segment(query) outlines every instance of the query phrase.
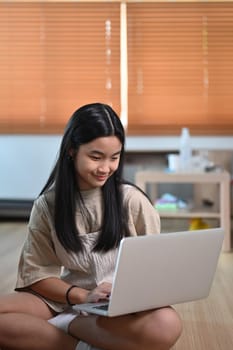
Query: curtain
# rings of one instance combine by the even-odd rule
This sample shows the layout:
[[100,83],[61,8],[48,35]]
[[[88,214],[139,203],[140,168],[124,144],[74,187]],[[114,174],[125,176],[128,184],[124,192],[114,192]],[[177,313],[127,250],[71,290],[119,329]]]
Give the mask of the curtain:
[[60,133],[73,111],[83,104],[94,102],[103,102],[111,105],[120,114],[120,4],[101,3],[97,4],[91,3],[14,3],[6,2],[0,4],[0,43],[1,47],[0,64],[0,132],[21,133]]
[[233,3],[209,3],[128,3],[128,37],[129,77],[128,118],[129,132],[136,135],[140,129],[142,134],[152,134],[161,133],[170,134],[177,132],[183,126],[189,127],[194,133],[203,134],[225,134],[233,132],[233,86],[232,82],[233,64]]

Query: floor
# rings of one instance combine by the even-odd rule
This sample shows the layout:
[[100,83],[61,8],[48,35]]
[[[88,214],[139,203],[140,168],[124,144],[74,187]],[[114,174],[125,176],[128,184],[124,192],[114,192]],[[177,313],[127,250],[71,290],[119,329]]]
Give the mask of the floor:
[[222,253],[219,260],[218,266],[212,288],[209,297],[203,300],[177,305],[176,308],[182,318],[184,329],[181,337],[173,349],[176,350],[229,350],[233,349],[233,267],[233,253]]
[[[203,300],[177,305],[175,307],[179,313],[183,321],[183,325],[184,329],[181,337],[172,350],[233,350],[233,253],[222,253],[220,257],[213,285],[209,297]],[[0,222],[0,278],[1,282],[0,289],[0,294],[8,293],[13,290],[17,271],[17,264],[21,248],[26,237],[27,229],[26,222]]]

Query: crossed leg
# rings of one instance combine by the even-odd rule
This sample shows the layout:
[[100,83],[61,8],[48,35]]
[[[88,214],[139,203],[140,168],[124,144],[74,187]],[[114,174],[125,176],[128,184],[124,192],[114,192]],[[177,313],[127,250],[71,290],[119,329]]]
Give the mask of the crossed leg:
[[117,350],[121,349],[126,350],[168,350],[174,345],[181,334],[182,330],[181,320],[173,308],[169,307],[164,308],[111,318],[99,316],[80,316],[74,319],[70,324],[69,329],[69,333],[75,337],[80,339],[98,348],[106,350]]
[[43,301],[36,296],[32,294],[20,292],[0,298],[0,348],[12,350],[75,350],[80,339],[94,347],[105,350],[166,350],[170,349],[180,336],[182,329],[180,318],[175,311],[169,307],[133,314],[111,318],[90,315],[88,316],[78,316],[69,324],[69,334],[50,324],[48,320],[54,316],[53,312],[49,308]]
[[34,295],[29,293],[20,292],[5,296],[0,296],[0,348],[14,350],[14,349],[25,350],[65,350],[73,350],[77,347],[78,340],[69,335],[57,328],[49,324],[47,320],[53,316],[53,313],[50,309],[41,299]]

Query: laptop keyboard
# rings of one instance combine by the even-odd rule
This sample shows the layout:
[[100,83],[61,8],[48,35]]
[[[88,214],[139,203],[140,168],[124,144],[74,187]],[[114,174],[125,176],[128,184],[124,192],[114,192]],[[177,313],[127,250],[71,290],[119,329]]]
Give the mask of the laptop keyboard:
[[95,306],[94,307],[95,309],[104,310],[108,311],[106,310],[108,310],[108,306],[110,305],[106,304],[103,304],[105,305]]

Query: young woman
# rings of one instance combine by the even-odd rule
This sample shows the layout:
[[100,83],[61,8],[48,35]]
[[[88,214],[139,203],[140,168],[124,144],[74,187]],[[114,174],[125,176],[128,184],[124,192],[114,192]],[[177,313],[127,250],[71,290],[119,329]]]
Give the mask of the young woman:
[[42,350],[104,349],[109,350],[161,350],[170,349],[181,334],[181,321],[173,308],[169,307],[111,318],[99,316],[78,314],[72,309],[72,305],[85,302],[93,302],[108,299],[111,289],[111,280],[114,269],[119,243],[123,236],[160,233],[160,222],[158,214],[146,196],[138,188],[123,181],[122,177],[125,135],[119,118],[110,106],[99,103],[94,103],[82,107],[75,112],[68,123],[62,141],[58,160],[48,180],[39,197],[34,202],[28,227],[28,236],[23,248],[19,264],[16,293],[0,297],[0,348],[5,349]]

